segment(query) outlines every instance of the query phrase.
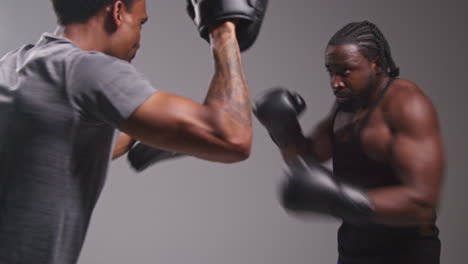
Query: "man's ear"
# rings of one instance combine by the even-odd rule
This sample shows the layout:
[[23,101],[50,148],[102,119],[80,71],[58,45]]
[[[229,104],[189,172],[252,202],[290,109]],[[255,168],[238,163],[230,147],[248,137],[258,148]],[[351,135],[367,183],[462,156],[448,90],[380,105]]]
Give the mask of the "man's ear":
[[115,32],[120,25],[122,24],[124,8],[125,8],[124,3],[119,0],[114,3],[106,8],[106,14],[107,12],[106,20],[105,25],[106,23],[106,28],[108,32]]
[[371,65],[372,69],[376,74],[380,74],[384,72],[381,61],[380,56],[377,56],[376,58],[371,61]]
[[116,25],[119,26],[122,24],[123,16],[123,15],[125,11],[125,5],[121,0],[117,0],[112,6],[112,15]]

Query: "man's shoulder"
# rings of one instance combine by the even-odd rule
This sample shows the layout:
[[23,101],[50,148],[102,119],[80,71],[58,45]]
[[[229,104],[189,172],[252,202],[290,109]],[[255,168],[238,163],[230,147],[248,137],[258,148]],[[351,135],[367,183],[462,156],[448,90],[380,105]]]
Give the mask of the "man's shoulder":
[[86,51],[79,49],[76,54],[79,59],[87,63],[105,63],[120,62],[127,63],[115,57],[96,51]]
[[84,73],[94,74],[98,74],[108,72],[119,72],[119,69],[123,69],[134,68],[131,64],[127,62],[117,58],[100,52],[94,51],[86,51],[80,50],[75,53],[73,57],[72,70]]
[[415,83],[409,80],[405,79],[396,79],[391,85],[387,93],[387,94],[384,98],[384,107],[395,108],[399,107],[400,108],[404,106],[404,105],[413,104],[419,101],[429,100],[421,88]]
[[26,44],[28,45],[23,45],[18,48],[8,51],[7,53],[1,56],[0,57],[0,65],[10,64],[15,63],[18,61],[18,56],[20,56],[33,48],[35,46],[32,44]]
[[407,79],[402,79],[398,78],[400,79],[395,79],[392,85],[392,90],[396,91],[398,93],[415,93],[422,92],[421,88],[415,83],[414,82]]
[[429,122],[434,118],[435,110],[433,105],[430,99],[417,84],[411,81],[403,79],[396,79],[390,88],[388,93],[384,100],[382,107],[383,112],[387,121],[392,127],[397,128],[417,126]]

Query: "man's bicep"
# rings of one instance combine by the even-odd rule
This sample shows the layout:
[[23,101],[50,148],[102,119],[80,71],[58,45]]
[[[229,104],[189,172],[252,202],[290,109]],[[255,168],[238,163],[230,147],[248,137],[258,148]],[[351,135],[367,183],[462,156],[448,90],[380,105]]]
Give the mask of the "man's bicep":
[[132,137],[156,148],[167,150],[198,157],[203,159],[215,161],[228,162],[236,158],[238,146],[227,140],[220,135],[223,128],[219,127],[221,125],[217,117],[216,111],[210,111],[210,108],[206,106],[186,98],[159,91],[153,95],[132,114],[129,119],[124,122],[120,129],[128,134]]
[[424,184],[434,182],[439,178],[443,167],[443,158],[442,147],[439,141],[434,137],[429,136],[423,139],[417,139],[402,135],[398,135],[392,144],[391,149],[391,162],[404,182],[410,184]]
[[431,102],[425,97],[410,99],[407,105],[395,110],[395,114],[390,116],[393,132],[393,139],[390,145],[390,156],[391,162],[404,184],[415,188],[415,190],[425,198],[433,201],[437,200],[440,188],[444,166],[444,158],[442,140],[436,114]]
[[172,146],[181,140],[182,137],[196,132],[190,129],[192,125],[194,130],[197,125],[201,130],[204,125],[202,121],[204,113],[203,106],[189,99],[181,97],[160,91],[158,91],[149,98],[140,106],[134,112],[122,125],[120,129],[133,137],[150,145],[157,147],[166,147],[173,148],[178,146]]

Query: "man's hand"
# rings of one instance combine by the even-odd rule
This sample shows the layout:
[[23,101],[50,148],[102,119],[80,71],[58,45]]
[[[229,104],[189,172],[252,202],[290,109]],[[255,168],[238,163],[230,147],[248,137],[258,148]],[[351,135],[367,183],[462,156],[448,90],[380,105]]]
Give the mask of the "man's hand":
[[305,139],[301,128],[297,118],[304,110],[306,106],[305,102],[299,94],[291,92],[283,88],[273,88],[268,91],[257,99],[254,105],[253,110],[257,118],[267,130],[275,143],[281,148],[284,148],[292,144],[302,144]]
[[362,190],[358,188],[347,184],[335,178],[331,171],[310,158],[306,160],[300,156],[296,156],[296,158],[290,160],[288,164],[288,169],[287,176],[280,189],[280,200],[283,207],[288,211],[302,214],[307,213],[324,213],[339,217],[347,221],[357,223],[371,221],[373,206],[366,193]]

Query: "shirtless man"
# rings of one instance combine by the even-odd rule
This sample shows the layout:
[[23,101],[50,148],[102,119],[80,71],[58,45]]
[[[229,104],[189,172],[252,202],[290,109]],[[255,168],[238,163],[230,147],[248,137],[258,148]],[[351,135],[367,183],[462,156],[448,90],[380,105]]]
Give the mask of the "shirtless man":
[[[434,107],[430,100],[414,82],[397,78],[399,71],[393,60],[388,43],[379,29],[368,21],[347,24],[330,39],[325,51],[325,65],[330,77],[331,88],[336,97],[336,101],[330,114],[322,120],[308,136],[303,135],[297,117],[305,109],[305,103],[299,95],[284,89],[271,89],[255,103],[255,113],[281,151],[288,168],[287,176],[282,186],[280,194],[282,205],[288,212],[301,215],[315,213],[330,214],[344,220],[338,232],[339,264],[439,263],[440,253],[440,242],[435,221],[444,168],[444,155],[440,129]],[[333,158],[333,172],[319,164]]]

